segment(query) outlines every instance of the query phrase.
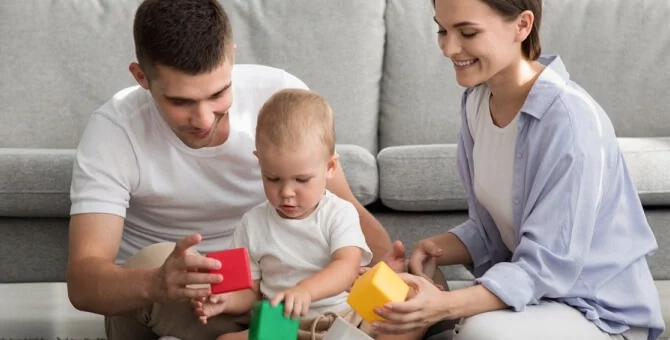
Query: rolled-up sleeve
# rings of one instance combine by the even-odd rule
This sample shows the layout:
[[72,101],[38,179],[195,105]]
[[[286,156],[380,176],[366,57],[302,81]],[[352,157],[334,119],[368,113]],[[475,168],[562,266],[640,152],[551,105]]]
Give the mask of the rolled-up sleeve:
[[[589,251],[602,190],[605,152],[599,133],[598,119],[579,121],[580,127],[575,127],[567,112],[563,123],[547,126],[536,146],[540,152],[532,152],[538,155],[537,167],[531,175],[530,188],[521,221],[519,243],[510,262],[498,262],[476,281],[488,289],[516,311],[523,310],[526,305],[538,303],[541,298],[564,297],[575,284],[583,268],[584,258]],[[585,111],[578,114],[588,115],[593,112]]]
[[479,270],[486,265],[487,269],[490,262],[490,257],[489,252],[486,246],[486,241],[483,235],[483,227],[479,225],[474,219],[468,219],[467,221],[455,227],[449,231],[457,236],[466,247],[472,260],[471,268],[470,268],[474,275],[483,270]]

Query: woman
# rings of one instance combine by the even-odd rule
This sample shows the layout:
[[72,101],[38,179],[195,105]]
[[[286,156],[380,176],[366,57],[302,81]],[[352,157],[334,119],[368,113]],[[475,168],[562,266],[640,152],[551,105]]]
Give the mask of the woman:
[[[458,155],[459,172],[468,196],[469,220],[444,234],[423,240],[414,246],[409,269],[420,276],[402,274],[403,278],[418,289],[416,295],[402,303],[392,303],[377,312],[388,321],[375,325],[383,333],[403,333],[443,319],[461,320],[454,331],[454,340],[493,339],[636,339],[657,339],[664,329],[658,295],[645,256],[658,248],[619,148],[612,124],[603,110],[585,91],[571,80],[559,56],[540,57],[539,31],[542,8],[542,0],[434,0],[435,20],[439,26],[438,42],[444,56],[452,60],[459,85],[467,88],[462,99],[462,127],[459,134]],[[423,264],[435,260],[439,265],[466,264],[476,277],[475,286],[455,291],[441,291],[420,275]]]

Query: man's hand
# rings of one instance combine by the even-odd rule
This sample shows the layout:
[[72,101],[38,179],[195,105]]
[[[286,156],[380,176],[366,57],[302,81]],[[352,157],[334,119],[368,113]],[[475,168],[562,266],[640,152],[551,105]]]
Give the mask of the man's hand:
[[224,313],[226,313],[229,302],[231,298],[231,293],[225,293],[212,295],[208,297],[195,298],[191,299],[191,304],[194,310],[194,312],[199,319],[202,324],[207,324],[208,318]]
[[[177,243],[173,251],[157,271],[153,278],[152,287],[152,299],[157,302],[164,303],[171,301],[208,297],[211,293],[209,284],[214,283],[218,283],[223,280],[222,276],[218,274],[209,274],[205,272],[211,269],[217,269],[221,267],[220,262],[214,259],[207,258],[189,251],[191,247],[197,244],[201,241],[201,236],[196,234],[180,239]],[[201,285],[197,288],[193,287],[187,287],[190,285]]]
[[273,307],[277,306],[280,302],[284,301],[285,309],[285,316],[288,317],[290,316],[294,319],[300,316],[304,316],[308,313],[312,298],[310,293],[305,289],[299,285],[297,285],[282,292],[276,295],[270,302]]

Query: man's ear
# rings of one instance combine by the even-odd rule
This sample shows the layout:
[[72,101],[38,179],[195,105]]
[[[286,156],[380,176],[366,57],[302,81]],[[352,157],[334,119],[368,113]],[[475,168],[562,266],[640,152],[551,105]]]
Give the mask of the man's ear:
[[132,62],[129,67],[129,70],[139,85],[148,90],[149,88],[149,81],[146,75],[138,63],[134,62]]
[[327,165],[327,169],[326,178],[330,179],[334,177],[335,172],[339,166],[339,155],[335,154],[330,157],[330,158]]

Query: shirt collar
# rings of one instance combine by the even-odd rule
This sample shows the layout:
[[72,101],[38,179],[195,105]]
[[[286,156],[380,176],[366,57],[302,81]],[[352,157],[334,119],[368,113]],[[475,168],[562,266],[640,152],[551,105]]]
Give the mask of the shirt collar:
[[548,56],[542,56],[537,60],[546,67],[541,73],[531,89],[523,106],[520,111],[538,119],[542,118],[558,95],[565,87],[570,78],[569,74],[559,55],[550,55]]

